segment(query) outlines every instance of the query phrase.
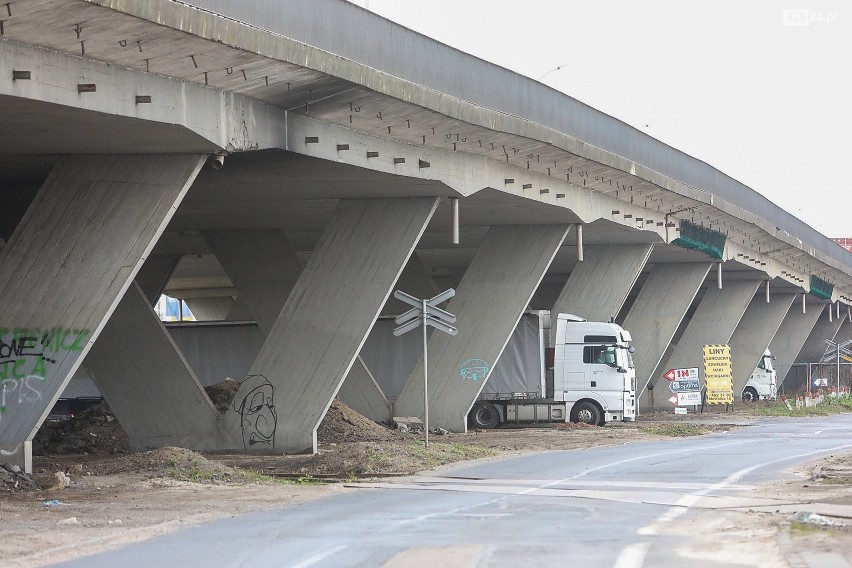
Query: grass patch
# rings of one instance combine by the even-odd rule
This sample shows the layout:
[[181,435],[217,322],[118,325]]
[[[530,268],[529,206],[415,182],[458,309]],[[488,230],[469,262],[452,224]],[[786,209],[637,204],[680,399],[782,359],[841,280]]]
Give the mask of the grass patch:
[[744,407],[743,414],[758,416],[776,416],[780,417],[785,416],[805,417],[812,416],[824,416],[843,413],[852,412],[852,396],[848,395],[833,397],[825,396],[822,403],[812,406],[796,408],[794,399],[790,401],[793,410],[788,409],[782,401],[774,401],[751,407]]
[[660,424],[646,427],[639,427],[643,431],[652,434],[671,437],[685,437],[702,435],[708,433],[710,430],[704,426],[692,424]]

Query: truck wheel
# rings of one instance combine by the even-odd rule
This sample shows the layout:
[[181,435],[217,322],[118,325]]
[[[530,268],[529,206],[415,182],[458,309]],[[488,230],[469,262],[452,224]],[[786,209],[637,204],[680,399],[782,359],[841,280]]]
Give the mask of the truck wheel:
[[582,401],[573,406],[571,414],[571,421],[593,425],[599,425],[602,419],[602,414],[600,409],[595,404],[586,401]]
[[469,422],[471,426],[475,428],[486,429],[496,428],[500,422],[500,417],[497,409],[492,403],[477,403],[470,412],[469,417]]
[[748,387],[743,390],[742,396],[742,402],[753,402],[759,400],[758,392],[752,387]]

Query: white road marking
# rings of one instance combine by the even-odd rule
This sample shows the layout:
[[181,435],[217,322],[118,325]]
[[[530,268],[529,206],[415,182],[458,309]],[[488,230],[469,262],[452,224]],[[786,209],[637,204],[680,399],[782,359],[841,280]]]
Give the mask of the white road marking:
[[613,568],[641,568],[644,562],[644,559],[650,547],[650,543],[634,543],[624,548],[614,564]]
[[[651,523],[637,530],[637,534],[643,536],[651,536],[659,534],[660,524],[671,522],[688,512],[690,507],[696,503],[700,498],[712,492],[722,490],[738,481],[748,474],[758,469],[786,461],[807,457],[818,454],[825,454],[852,447],[852,443],[839,446],[790,456],[754,465],[740,470],[730,475],[723,480],[709,487],[684,496],[672,507]],[[621,568],[618,562],[627,550],[637,543],[634,543],[625,548],[613,568]],[[635,568],[641,568],[642,563],[631,565]]]
[[292,565],[291,568],[307,568],[316,564],[322,561],[328,557],[346,548],[344,544],[317,554],[306,559],[299,563]]

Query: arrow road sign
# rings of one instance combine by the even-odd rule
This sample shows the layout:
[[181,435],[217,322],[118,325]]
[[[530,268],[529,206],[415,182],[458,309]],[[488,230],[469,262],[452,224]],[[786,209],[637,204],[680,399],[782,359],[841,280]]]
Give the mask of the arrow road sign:
[[678,401],[677,395],[674,395],[667,400],[670,402],[676,405]]
[[666,380],[673,381],[677,379],[681,380],[685,379],[698,380],[699,376],[699,372],[698,368],[683,368],[679,369],[669,369],[662,375]]

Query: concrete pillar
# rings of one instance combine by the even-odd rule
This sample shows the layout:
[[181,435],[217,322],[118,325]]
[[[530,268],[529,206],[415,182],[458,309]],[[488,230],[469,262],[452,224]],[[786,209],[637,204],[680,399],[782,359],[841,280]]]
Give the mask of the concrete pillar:
[[550,313],[571,313],[592,321],[609,321],[617,315],[650,256],[652,245],[648,244],[635,245],[601,245],[585,247],[585,260],[576,264]]
[[[708,288],[669,358],[657,368],[649,383],[654,385],[654,408],[671,411],[673,406],[667,399],[672,395],[667,386],[668,381],[661,375],[668,369],[698,367],[700,379],[703,385],[703,346],[711,344],[728,344],[739,322],[749,305],[760,283],[758,280],[726,281],[722,290],[713,285]],[[643,401],[646,408],[650,408],[650,397],[646,396]]]
[[[803,314],[798,301],[799,294],[784,319],[784,320],[770,343],[769,348],[776,358],[775,362],[778,369],[778,376],[779,388],[790,373],[793,364],[823,311],[824,305],[812,305],[808,307],[807,312]],[[795,385],[796,388],[803,385]]]
[[391,418],[391,405],[381,387],[372,374],[362,358],[359,355],[345,378],[339,391],[338,396],[344,403],[361,414],[377,422],[381,422]]
[[682,320],[690,306],[711,267],[711,263],[671,263],[673,264],[655,264],[625,319],[623,327],[631,333],[635,350],[633,357],[636,367],[637,393],[640,397],[659,364]]
[[138,450],[151,447],[178,446],[194,449],[208,449],[215,446],[215,437],[217,412],[138,285],[134,284],[127,291],[85,359],[84,366],[129,436],[130,447]]
[[[829,322],[829,311],[834,307],[830,305],[819,306],[822,310],[822,315],[817,321],[803,346],[795,360],[798,363],[816,363],[820,362],[828,346],[824,340],[833,340],[840,330],[844,322],[844,318],[833,317]],[[808,306],[808,309],[814,309],[815,306]]]
[[228,295],[223,297],[210,297],[188,298],[184,300],[197,321],[225,321],[235,302],[233,298]]
[[115,155],[111,156],[72,156],[60,158],[0,256],[0,337],[4,346],[0,366],[0,409],[0,450],[17,453],[31,438],[100,333],[202,166],[204,157],[193,155]]
[[[204,237],[239,292],[239,303],[234,305],[230,314],[246,308],[252,315],[265,338],[276,321],[302,270],[301,264],[285,237],[279,230],[257,230],[252,231],[212,231],[204,233]],[[359,356],[339,393],[341,400],[355,410],[376,421],[388,420],[389,416],[389,402],[364,363]],[[404,280],[410,271],[419,283],[419,273],[408,268],[416,258],[412,256],[399,280]],[[426,272],[420,264],[420,271]],[[392,303],[389,299],[386,306]]]
[[180,255],[159,255],[149,257],[142,266],[137,275],[136,280],[151,305],[156,304],[162,294],[180,259]]
[[735,400],[739,398],[753,372],[782,323],[795,298],[795,294],[773,294],[768,304],[764,296],[758,293],[752,300],[740,321],[730,341],[734,391]]
[[239,297],[251,311],[261,330],[267,335],[273,326],[288,296],[293,289],[302,270],[301,264],[283,234],[277,230],[249,230],[245,231],[205,231],[203,235],[217,259],[237,289]]
[[[568,227],[563,225],[534,225],[530,226],[496,226],[491,228],[458,287],[456,295],[446,308],[457,316],[458,335],[454,337],[438,332],[433,333],[428,343],[430,426],[466,432],[466,417],[515,328],[523,312],[567,233]],[[424,416],[423,364],[421,356],[394,405],[394,414],[400,416]],[[465,363],[486,368],[484,376],[464,376]]]
[[357,356],[380,311],[436,208],[438,198],[342,200],[296,283],[240,389],[223,424],[225,448],[247,450],[260,453],[316,451],[316,430]]

